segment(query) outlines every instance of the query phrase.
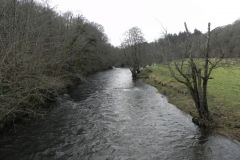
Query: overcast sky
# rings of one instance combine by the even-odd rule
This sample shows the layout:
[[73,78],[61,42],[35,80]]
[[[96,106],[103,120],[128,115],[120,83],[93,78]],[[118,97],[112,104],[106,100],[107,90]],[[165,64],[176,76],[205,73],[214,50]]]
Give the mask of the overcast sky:
[[130,28],[134,26],[141,28],[148,42],[153,41],[161,36],[162,30],[161,24],[162,25],[167,28],[169,33],[177,33],[184,30],[184,22],[186,21],[190,30],[196,28],[204,32],[206,31],[208,21],[212,23],[212,28],[229,24],[240,18],[240,0],[49,0],[50,6],[55,8],[56,11],[62,12],[71,11],[76,15],[81,14],[89,20],[103,25],[105,32],[108,36],[110,43],[116,46],[120,44],[123,37],[123,33]]

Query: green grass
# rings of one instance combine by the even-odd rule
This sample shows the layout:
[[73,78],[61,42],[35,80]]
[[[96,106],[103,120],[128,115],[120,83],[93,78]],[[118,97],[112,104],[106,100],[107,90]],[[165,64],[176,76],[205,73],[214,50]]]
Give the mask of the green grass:
[[[235,137],[235,138],[240,139],[240,76],[240,64],[238,60],[224,60],[220,65],[220,66],[213,71],[212,74],[213,79],[209,80],[208,91],[209,108],[217,125],[215,129],[216,132]],[[161,64],[153,65],[144,69],[141,74],[141,77],[148,83],[154,86],[162,93],[168,97],[169,101],[177,106],[177,107],[193,116],[197,116],[197,113],[193,101],[188,93],[187,89],[184,85],[177,82],[170,74],[168,66]]]
[[225,68],[221,67],[222,68],[217,68],[213,73],[213,75],[214,79],[209,81],[209,94],[215,97],[217,101],[221,102],[226,105],[227,108],[232,109],[238,109],[239,112],[240,110],[240,68],[238,67],[229,67]]

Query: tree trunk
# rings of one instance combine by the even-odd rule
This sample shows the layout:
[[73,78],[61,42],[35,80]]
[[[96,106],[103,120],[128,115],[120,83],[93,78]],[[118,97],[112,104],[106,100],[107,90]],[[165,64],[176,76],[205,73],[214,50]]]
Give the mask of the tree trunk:
[[137,79],[137,74],[139,73],[139,69],[134,67],[135,68],[130,69],[132,74],[132,79],[135,80]]

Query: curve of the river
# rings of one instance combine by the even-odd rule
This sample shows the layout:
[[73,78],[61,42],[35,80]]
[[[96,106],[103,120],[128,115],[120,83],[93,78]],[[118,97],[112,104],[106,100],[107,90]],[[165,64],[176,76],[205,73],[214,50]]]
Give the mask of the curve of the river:
[[0,160],[51,160],[55,159],[64,160],[240,160],[240,143],[219,135],[203,135],[191,121],[191,117],[170,104],[164,96],[158,93],[156,89],[140,81],[134,82],[131,79],[131,72],[127,69],[116,68],[108,71],[98,73],[89,77],[87,83],[80,85],[71,92],[69,96],[64,96],[58,99],[59,105],[52,110],[45,120],[41,120],[35,124],[19,131],[15,135],[3,137],[0,141]]

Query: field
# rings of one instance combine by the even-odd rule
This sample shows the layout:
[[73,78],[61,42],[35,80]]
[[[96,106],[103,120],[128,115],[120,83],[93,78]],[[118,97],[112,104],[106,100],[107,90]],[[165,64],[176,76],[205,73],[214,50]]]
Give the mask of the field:
[[[209,108],[212,115],[216,124],[214,131],[222,134],[240,139],[240,76],[240,64],[239,60],[232,60],[226,59],[213,71],[212,75],[213,79],[209,80],[208,90],[208,94]],[[163,64],[157,64],[145,68],[141,73],[140,77],[143,77],[144,81],[154,86],[163,94],[167,96],[170,102],[174,104],[179,108],[187,113],[191,114],[193,116],[197,116],[197,111],[196,113],[195,107],[186,87],[175,80],[170,74],[168,66]]]

